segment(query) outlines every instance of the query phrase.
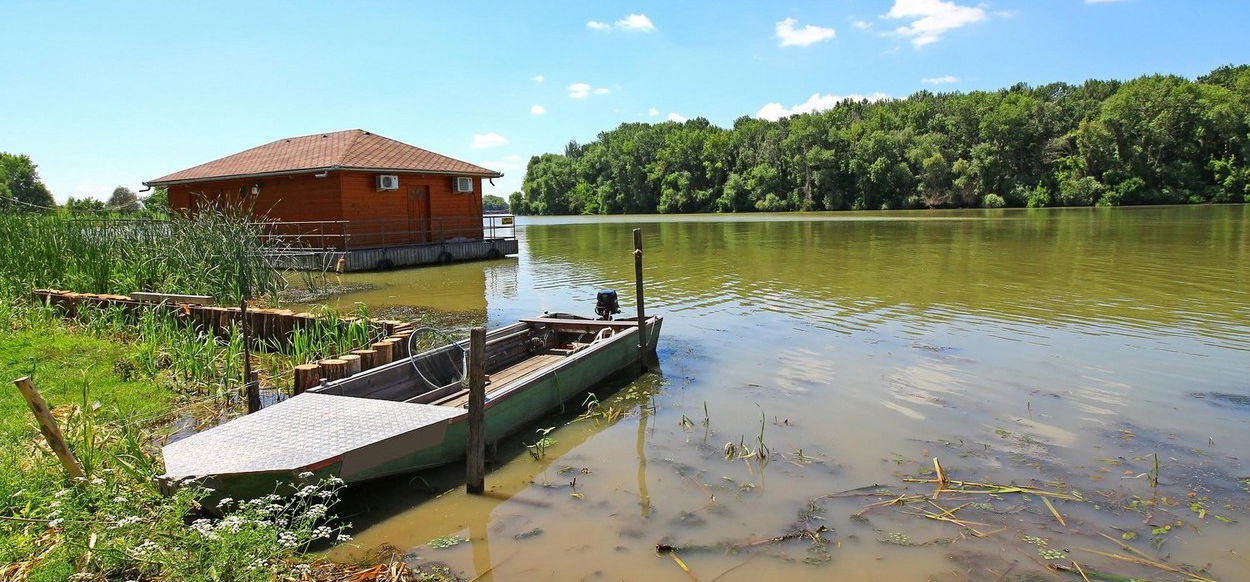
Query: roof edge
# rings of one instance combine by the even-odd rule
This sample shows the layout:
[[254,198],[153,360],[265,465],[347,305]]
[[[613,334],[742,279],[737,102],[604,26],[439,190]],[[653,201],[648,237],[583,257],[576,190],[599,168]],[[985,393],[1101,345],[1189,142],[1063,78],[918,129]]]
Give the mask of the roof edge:
[[480,177],[485,178],[497,178],[504,177],[503,173],[491,170],[484,172],[463,172],[420,170],[402,170],[390,168],[359,167],[349,166],[330,166],[328,167],[318,167],[272,172],[215,176],[199,178],[168,180],[154,180],[142,182],[142,184],[149,187],[198,183],[237,179],[270,177],[316,173],[328,171],[360,171],[399,174],[419,174]]

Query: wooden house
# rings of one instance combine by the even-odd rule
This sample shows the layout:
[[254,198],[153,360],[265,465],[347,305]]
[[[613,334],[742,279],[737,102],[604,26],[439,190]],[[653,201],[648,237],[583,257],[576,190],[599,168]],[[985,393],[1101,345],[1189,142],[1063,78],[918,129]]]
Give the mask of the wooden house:
[[[275,221],[274,230],[301,247],[344,252],[478,241],[492,238],[482,227],[482,180],[501,177],[502,173],[361,130],[353,130],[285,138],[151,180],[144,185],[167,187],[171,211],[193,214],[204,207],[232,206],[246,208],[257,218]],[[365,263],[416,264],[407,260],[399,262],[373,252],[383,258],[364,260],[359,268],[374,268]],[[488,256],[498,256],[502,250],[496,245],[486,250]],[[434,256],[443,262],[451,251],[444,249]],[[476,258],[472,253],[453,258]]]

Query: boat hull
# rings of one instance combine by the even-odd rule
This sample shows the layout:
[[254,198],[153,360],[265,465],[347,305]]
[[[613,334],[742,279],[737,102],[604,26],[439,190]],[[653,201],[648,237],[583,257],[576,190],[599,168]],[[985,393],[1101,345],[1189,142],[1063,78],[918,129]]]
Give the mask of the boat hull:
[[[281,494],[308,483],[336,477],[350,483],[429,469],[454,462],[465,457],[469,417],[464,407],[384,401],[338,395],[330,391],[304,394],[187,439],[200,442],[170,444],[165,449],[167,476],[161,481],[170,489],[191,482],[214,490],[212,497],[250,498],[273,493]],[[488,393],[486,404],[485,433],[487,443],[496,442],[573,401],[608,377],[639,365],[638,327],[621,328],[610,340],[572,354],[551,365],[541,367]],[[279,455],[272,450],[281,446],[274,439],[287,435],[309,441],[340,439],[332,454],[320,455],[297,450]],[[649,317],[646,328],[648,346],[656,346],[663,318]],[[252,463],[226,461],[234,445],[237,455],[255,457]],[[245,430],[252,426],[269,429],[258,438]],[[360,385],[372,385],[371,380],[361,379]],[[209,469],[200,472],[198,462]],[[592,320],[577,320],[581,326]]]

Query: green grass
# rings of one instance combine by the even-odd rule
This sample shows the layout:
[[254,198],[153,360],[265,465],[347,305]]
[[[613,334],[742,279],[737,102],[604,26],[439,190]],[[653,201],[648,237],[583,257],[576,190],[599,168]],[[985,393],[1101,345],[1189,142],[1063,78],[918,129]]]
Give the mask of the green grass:
[[178,332],[142,317],[137,325],[106,311],[71,322],[54,318],[48,308],[4,300],[0,305],[0,318],[8,323],[0,332],[0,378],[6,382],[28,375],[54,411],[69,446],[86,471],[86,479],[71,482],[44,443],[27,405],[14,387],[0,389],[0,580],[38,582],[72,580],[116,580],[257,581],[298,577],[302,572],[311,571],[318,559],[306,553],[311,543],[338,536],[344,526],[328,514],[339,485],[308,483],[303,495],[291,490],[253,502],[232,504],[219,520],[200,515],[198,501],[206,492],[185,488],[170,498],[160,493],[154,478],[164,472],[155,451],[176,405],[216,398],[175,381],[174,357],[154,357],[155,374],[137,374],[135,349],[147,341],[160,353],[168,348],[162,341],[178,342]]
[[116,364],[128,361],[130,351],[127,346],[118,342],[71,332],[64,326],[51,326],[45,329],[0,333],[0,376],[7,385],[0,392],[0,437],[5,443],[32,438],[38,434],[25,401],[9,382],[19,377],[29,376],[51,406],[74,404],[82,406],[83,384],[89,384],[89,399],[109,403],[101,409],[101,419],[107,421],[153,417],[165,413],[176,397],[171,389],[151,380],[123,380]]

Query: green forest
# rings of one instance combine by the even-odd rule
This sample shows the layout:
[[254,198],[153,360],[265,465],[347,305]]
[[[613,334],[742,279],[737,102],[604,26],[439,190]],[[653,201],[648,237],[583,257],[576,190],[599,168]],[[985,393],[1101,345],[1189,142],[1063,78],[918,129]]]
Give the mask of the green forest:
[[848,100],[828,110],[770,121],[743,116],[727,130],[699,118],[680,123],[625,123],[586,144],[570,142],[563,153],[531,157],[521,191],[510,195],[510,207],[517,214],[610,214],[984,207],[1100,206],[1250,201],[1250,65],[1221,67],[1194,80],[1172,75],[1150,75],[1127,81],[1089,80],[1082,84],[1054,83],[1036,87],[1020,84],[994,92],[945,93],[919,92],[906,98],[873,102]]

